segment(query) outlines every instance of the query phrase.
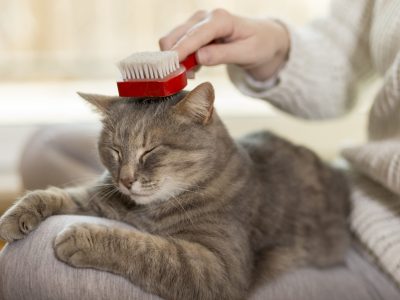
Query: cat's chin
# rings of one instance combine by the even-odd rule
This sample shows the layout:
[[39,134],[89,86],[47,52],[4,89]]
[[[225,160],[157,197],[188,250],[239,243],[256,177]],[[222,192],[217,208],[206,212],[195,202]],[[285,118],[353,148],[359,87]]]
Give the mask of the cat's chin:
[[170,178],[165,178],[162,183],[158,188],[151,192],[145,193],[131,191],[119,185],[120,192],[130,197],[135,203],[139,204],[144,205],[156,202],[161,202],[166,201],[170,199],[179,195],[179,191],[173,182]]
[[133,192],[128,190],[129,189],[119,187],[119,191],[123,194],[129,197],[130,197],[130,199],[134,201],[138,204],[147,204],[153,202],[157,200],[155,196],[157,193],[158,192],[151,193],[147,193],[145,194]]
[[130,198],[138,204],[144,205],[156,202],[163,202],[176,197],[178,196],[180,192],[168,189],[169,188],[165,187],[158,190],[152,194],[150,195],[142,195],[132,194],[131,193]]
[[164,201],[166,199],[160,198],[159,198],[155,195],[146,196],[132,195],[130,197],[135,203],[143,205],[149,204],[151,203]]

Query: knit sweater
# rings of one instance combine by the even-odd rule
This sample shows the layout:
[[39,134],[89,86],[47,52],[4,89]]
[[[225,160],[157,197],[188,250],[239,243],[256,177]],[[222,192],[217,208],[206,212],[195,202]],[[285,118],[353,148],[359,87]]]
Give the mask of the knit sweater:
[[[296,116],[311,119],[321,119],[339,116],[347,112],[353,105],[357,83],[370,76],[377,75],[383,77],[383,84],[375,98],[369,114],[368,127],[369,143],[344,150],[343,155],[356,170],[381,184],[375,187],[384,191],[372,193],[365,185],[354,184],[352,200],[354,207],[351,219],[352,228],[361,241],[369,248],[383,268],[400,284],[400,253],[393,250],[400,250],[400,217],[398,210],[400,203],[400,14],[400,0],[332,0],[330,16],[317,20],[302,28],[295,28],[286,23],[291,39],[291,47],[288,60],[277,76],[275,83],[271,87],[271,80],[264,82],[256,82],[243,70],[235,66],[228,66],[228,72],[233,83],[245,94],[266,100],[278,108]],[[388,196],[390,189],[392,196]],[[395,207],[397,211],[390,211]]]

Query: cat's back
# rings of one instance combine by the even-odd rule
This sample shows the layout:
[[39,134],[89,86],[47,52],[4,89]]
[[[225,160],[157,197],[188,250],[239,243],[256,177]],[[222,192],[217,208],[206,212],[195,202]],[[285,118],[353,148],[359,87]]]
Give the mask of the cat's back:
[[265,130],[248,134],[237,141],[246,150],[254,164],[255,168],[260,174],[262,176],[269,176],[270,171],[278,175],[289,169],[292,171],[300,171],[299,167],[316,167],[320,162],[320,160],[316,154],[310,150],[302,146],[295,145],[285,139],[280,137],[269,131]]
[[303,146],[296,145],[283,138],[280,137],[269,131],[265,130],[249,134],[245,136],[237,141],[246,151],[250,157],[257,175],[264,182],[268,182],[274,179],[274,182],[279,182],[287,187],[293,184],[312,186],[317,189],[322,188],[325,183],[333,184],[335,180],[344,188],[348,185],[342,172],[334,169],[325,163],[311,150]]
[[[330,253],[331,249],[317,252],[317,249],[330,245],[333,240],[337,240],[338,248],[345,249],[346,241],[346,220],[350,210],[348,185],[347,180],[343,172],[332,168],[326,164],[312,151],[302,146],[298,146],[268,131],[260,131],[244,137],[237,142],[247,151],[253,162],[254,175],[259,183],[259,192],[261,204],[259,208],[259,219],[255,224],[255,228],[268,228],[268,239],[257,239],[256,244],[262,243],[265,247],[270,239],[276,242],[280,239],[290,239],[300,234],[302,240],[315,247],[313,251],[306,251],[322,258],[319,264],[315,258],[315,263],[321,265],[329,264],[325,258],[330,257],[341,257],[337,254],[342,250],[335,251],[335,256],[327,253],[320,255],[323,251]],[[338,236],[343,238],[343,243],[338,242]]]

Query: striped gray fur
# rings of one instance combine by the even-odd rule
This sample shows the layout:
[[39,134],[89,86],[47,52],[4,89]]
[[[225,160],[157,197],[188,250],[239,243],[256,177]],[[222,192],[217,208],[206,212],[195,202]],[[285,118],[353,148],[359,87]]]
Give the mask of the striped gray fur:
[[55,254],[61,260],[75,267],[87,267],[112,272],[125,277],[145,290],[167,299],[242,299],[246,297],[261,258],[268,266],[263,266],[263,275],[273,279],[281,273],[302,265],[330,266],[341,262],[348,246],[347,217],[349,212],[348,187],[343,175],[323,164],[314,153],[304,147],[296,146],[268,132],[260,132],[249,135],[237,141],[233,140],[213,108],[214,94],[212,86],[205,82],[190,92],[183,92],[163,100],[145,99],[125,99],[93,95],[81,95],[101,113],[104,125],[98,144],[100,156],[107,171],[94,185],[61,190],[56,188],[29,192],[0,218],[0,237],[10,242],[22,238],[36,227],[46,217],[56,214],[81,214],[96,215],[125,222],[137,227],[138,231],[93,224],[75,224],[60,232],[54,242]]

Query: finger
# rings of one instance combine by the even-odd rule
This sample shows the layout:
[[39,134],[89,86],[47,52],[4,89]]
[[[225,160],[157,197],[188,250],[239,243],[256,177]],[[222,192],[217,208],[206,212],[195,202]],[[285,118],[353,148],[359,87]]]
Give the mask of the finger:
[[207,15],[207,12],[203,10],[199,10],[201,11],[198,11],[194,14],[184,23],[178,26],[172,30],[159,40],[159,45],[161,50],[170,50],[177,42],[181,37],[185,35],[187,31],[191,28],[197,23],[204,19]]
[[233,29],[233,24],[232,19],[228,13],[223,11],[218,10],[213,12],[211,16],[207,18],[202,21],[195,24],[192,28],[188,30],[186,34],[178,40],[178,42],[171,48],[178,52],[180,61],[187,57],[190,54],[196,51],[216,39],[228,37],[232,33]]
[[221,64],[236,64],[243,65],[248,64],[251,60],[248,51],[246,51],[249,46],[248,41],[242,40],[237,42],[222,44],[213,44],[206,46],[202,48],[197,51],[197,59],[199,64],[207,66],[213,66]]

